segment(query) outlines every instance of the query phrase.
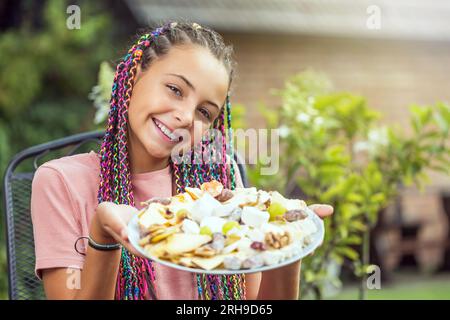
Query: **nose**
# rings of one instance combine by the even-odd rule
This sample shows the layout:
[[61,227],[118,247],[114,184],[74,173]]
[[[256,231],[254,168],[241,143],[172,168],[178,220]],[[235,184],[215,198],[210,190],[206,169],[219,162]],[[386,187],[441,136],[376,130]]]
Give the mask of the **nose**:
[[195,108],[192,108],[184,106],[184,108],[180,108],[175,111],[175,118],[181,128],[190,128],[193,124]]

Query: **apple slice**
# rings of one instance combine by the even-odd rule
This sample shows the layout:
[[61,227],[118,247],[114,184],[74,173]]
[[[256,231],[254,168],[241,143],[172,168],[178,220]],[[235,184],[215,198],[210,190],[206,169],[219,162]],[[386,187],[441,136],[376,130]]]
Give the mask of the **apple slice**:
[[210,258],[203,258],[195,257],[191,260],[194,264],[203,269],[207,270],[211,270],[215,268],[220,265],[223,261],[225,257],[225,255],[218,255]]
[[178,234],[174,234],[167,239],[167,243],[165,249],[168,254],[172,256],[195,250],[202,245],[207,243],[212,240],[211,236],[207,235],[194,234],[176,233]]

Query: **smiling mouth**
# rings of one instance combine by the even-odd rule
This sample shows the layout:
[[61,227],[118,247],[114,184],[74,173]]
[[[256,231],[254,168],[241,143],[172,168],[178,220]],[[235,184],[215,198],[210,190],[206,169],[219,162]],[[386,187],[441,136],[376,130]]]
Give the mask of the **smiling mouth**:
[[179,136],[175,134],[167,127],[161,122],[157,119],[156,118],[152,118],[153,121],[156,126],[163,135],[164,136],[170,141],[173,142],[178,142],[182,140],[182,136]]

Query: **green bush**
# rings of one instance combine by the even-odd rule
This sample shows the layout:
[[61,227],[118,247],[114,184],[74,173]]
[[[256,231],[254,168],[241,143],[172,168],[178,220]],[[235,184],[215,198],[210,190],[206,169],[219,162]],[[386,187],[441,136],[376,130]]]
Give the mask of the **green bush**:
[[[0,169],[3,173],[7,165],[14,154],[28,147],[76,133],[94,129],[92,122],[93,112],[92,104],[88,99],[89,91],[96,81],[96,76],[100,61],[112,58],[114,53],[112,49],[117,40],[112,39],[113,29],[110,16],[104,10],[108,4],[104,2],[78,1],[81,11],[81,29],[67,30],[66,23],[68,2],[59,0],[47,0],[41,12],[36,12],[31,1],[20,2],[21,25],[4,31],[0,36]],[[3,231],[0,237],[0,298],[7,297],[5,236]],[[0,227],[4,230],[3,218],[0,223]],[[36,20],[42,22],[36,25],[31,22]]]
[[[276,189],[291,196],[298,187],[306,195],[308,203],[327,203],[334,206],[335,212],[331,218],[325,219],[326,230],[324,243],[314,254],[303,261],[302,270],[302,294],[314,294],[316,298],[322,298],[327,285],[341,286],[340,279],[329,271],[331,265],[342,265],[344,258],[352,261],[355,274],[364,277],[368,261],[368,233],[376,221],[378,212],[387,206],[396,195],[400,184],[410,185],[415,183],[421,187],[426,180],[426,168],[449,173],[450,163],[449,130],[450,122],[450,106],[441,102],[433,106],[411,106],[411,119],[412,133],[408,134],[398,128],[383,126],[379,123],[380,114],[367,106],[365,98],[353,94],[333,91],[331,83],[324,75],[308,70],[289,79],[283,89],[274,91],[282,100],[281,106],[271,108],[261,105],[259,109],[265,120],[267,128],[278,129],[280,136],[280,170],[276,175],[268,176],[260,175],[261,163],[249,169],[249,178],[254,185],[267,189]],[[362,245],[363,258],[354,247]]]

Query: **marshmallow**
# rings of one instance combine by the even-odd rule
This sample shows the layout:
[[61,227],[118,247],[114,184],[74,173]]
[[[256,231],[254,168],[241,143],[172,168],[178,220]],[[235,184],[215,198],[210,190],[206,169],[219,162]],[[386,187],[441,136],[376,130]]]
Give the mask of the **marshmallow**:
[[247,235],[252,241],[263,242],[264,242],[265,236],[264,232],[263,232],[259,229],[249,229],[248,233],[247,231]]
[[200,230],[200,228],[198,224],[194,221],[186,218],[186,219],[183,220],[182,225],[181,227],[184,233],[191,234],[199,234]]
[[227,220],[219,217],[211,216],[210,216],[203,218],[203,219],[200,224],[200,227],[202,227],[206,226],[210,229],[212,233],[217,233],[215,232],[222,233],[222,229],[223,225],[227,222]]
[[267,233],[271,232],[275,234],[281,234],[285,231],[281,227],[269,222],[266,222],[260,226],[260,230],[265,233]]
[[255,228],[259,228],[261,225],[269,221],[270,216],[268,212],[265,212],[253,207],[244,207],[242,213],[241,220],[247,225]]
[[191,218],[197,222],[199,223],[206,217],[212,216],[213,212],[217,207],[221,206],[221,203],[213,197],[208,193],[205,193],[202,197],[195,202],[191,210]]
[[273,265],[279,263],[283,257],[283,255],[281,252],[272,250],[267,250],[263,252],[262,253],[261,255],[263,259],[265,265]]
[[218,206],[213,209],[213,216],[221,217],[225,217],[230,216],[230,215],[233,211],[235,209],[239,206],[238,205],[234,203],[229,203],[222,205]]

